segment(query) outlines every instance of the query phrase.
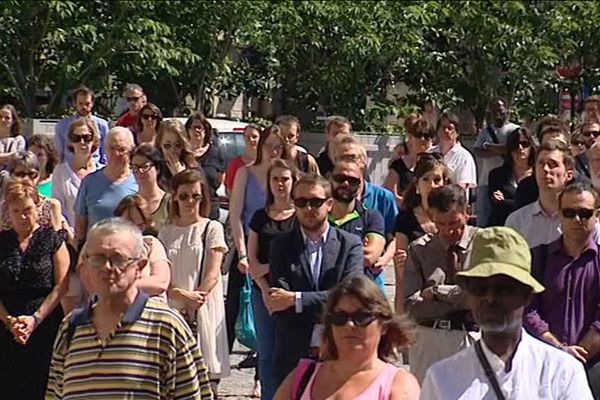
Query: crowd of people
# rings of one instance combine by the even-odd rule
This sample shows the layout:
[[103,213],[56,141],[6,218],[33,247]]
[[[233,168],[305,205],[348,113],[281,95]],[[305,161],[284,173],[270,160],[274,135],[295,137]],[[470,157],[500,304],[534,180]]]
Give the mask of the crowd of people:
[[[0,225],[0,334],[2,399],[180,398],[218,399],[220,381],[230,375],[230,359],[246,289],[250,289],[257,358],[253,396],[265,399],[447,399],[600,398],[600,226],[597,218],[600,194],[600,97],[588,97],[581,125],[573,132],[559,117],[546,116],[530,127],[510,123],[509,104],[499,97],[489,104],[487,122],[471,150],[461,144],[459,117],[448,111],[432,116],[432,108],[405,117],[406,140],[382,185],[369,180],[367,149],[353,136],[351,121],[338,115],[326,121],[324,148],[315,156],[299,145],[301,126],[298,117],[281,115],[266,129],[250,123],[244,130],[245,153],[226,163],[208,119],[200,112],[191,113],[186,123],[164,118],[139,85],[129,84],[123,91],[129,109],[114,123],[93,115],[94,91],[82,86],[73,91],[74,114],[58,122],[54,138],[40,134],[25,137],[14,106],[0,106]],[[217,191],[223,184],[230,200],[228,222],[221,221]],[[385,294],[384,268],[394,266],[395,290],[393,305]],[[400,355],[410,370],[396,366]]]

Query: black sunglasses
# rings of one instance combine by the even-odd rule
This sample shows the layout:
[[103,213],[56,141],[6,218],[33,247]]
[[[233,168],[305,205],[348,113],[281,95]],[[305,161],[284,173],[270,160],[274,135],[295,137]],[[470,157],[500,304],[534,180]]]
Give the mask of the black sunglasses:
[[32,180],[33,180],[39,176],[39,173],[36,171],[32,171],[28,172],[13,172],[12,175],[17,178],[28,178]]
[[415,138],[420,139],[432,140],[434,137],[434,136],[429,134],[423,133],[414,133],[411,135]]
[[93,135],[91,134],[78,135],[74,134],[69,134],[68,137],[69,141],[75,143],[79,143],[82,141],[85,143],[89,143],[93,141]]
[[366,327],[378,318],[376,314],[360,311],[349,313],[342,311],[334,311],[328,315],[328,319],[331,324],[337,326],[344,326],[349,320],[353,322],[355,326],[360,327]]
[[524,149],[528,148],[532,145],[531,144],[529,141],[525,140],[522,140],[518,142],[517,145],[522,147]]
[[361,182],[360,178],[353,177],[342,174],[334,174],[332,177],[333,181],[334,181],[339,184],[343,184],[344,182],[348,182],[349,185],[354,187],[358,187],[359,186]]
[[574,217],[577,216],[581,219],[586,219],[586,220],[590,218],[594,215],[595,210],[593,209],[581,208],[565,208],[560,210],[563,217],[570,219],[576,218]]
[[595,138],[599,137],[600,135],[600,131],[589,131],[585,132],[582,132],[582,135],[586,137],[590,137],[591,136]]
[[159,119],[158,115],[152,114],[143,114],[141,117],[142,119],[147,120],[151,119],[152,120],[157,120]]
[[127,102],[136,102],[142,98],[140,97],[126,97]]
[[294,199],[294,205],[299,208],[304,208],[308,206],[312,208],[318,208],[322,206],[327,200],[328,199],[318,198],[298,198]]
[[179,200],[182,201],[187,201],[191,198],[194,202],[198,202],[202,200],[203,197],[202,194],[198,193],[189,194],[185,193],[182,193],[178,195]]

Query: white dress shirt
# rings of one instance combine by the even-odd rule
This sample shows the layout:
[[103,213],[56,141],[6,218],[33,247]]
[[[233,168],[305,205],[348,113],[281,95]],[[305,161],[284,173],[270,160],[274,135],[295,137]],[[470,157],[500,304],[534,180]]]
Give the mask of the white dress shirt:
[[548,244],[559,238],[562,233],[560,217],[558,212],[548,215],[541,207],[539,200],[527,205],[511,213],[507,218],[505,222],[505,226],[513,228],[525,238],[531,249],[542,244]]
[[[548,399],[565,400],[593,400],[583,365],[572,356],[531,336],[522,329],[522,336],[513,358],[511,370],[507,372],[503,361],[488,349],[482,340],[482,349],[492,369],[495,373],[500,387],[507,400],[544,400]],[[420,400],[448,399],[467,400],[485,399],[496,400],[496,395],[478,359],[473,345],[450,357],[435,364],[428,370],[422,388]]]
[[[474,159],[470,152],[463,147],[460,143],[456,143],[444,156],[444,161],[449,168],[454,174],[455,182],[466,187],[473,187],[477,186],[477,177],[476,164]],[[433,153],[437,152],[442,154],[441,147],[438,145],[431,148],[428,152]]]

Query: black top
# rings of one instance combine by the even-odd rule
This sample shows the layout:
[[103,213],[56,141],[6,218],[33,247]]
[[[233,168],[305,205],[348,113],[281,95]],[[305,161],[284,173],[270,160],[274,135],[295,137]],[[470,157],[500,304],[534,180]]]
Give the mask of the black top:
[[221,184],[218,179],[218,175],[225,172],[226,168],[225,160],[220,149],[216,146],[211,144],[206,152],[196,160],[203,171],[210,189],[211,201],[211,210],[209,218],[219,220],[219,204],[217,190]]
[[390,164],[389,169],[393,170],[399,175],[398,188],[398,192],[401,193],[405,191],[408,187],[412,181],[414,177],[414,172],[409,169],[406,165],[401,157],[395,160]]
[[258,236],[258,261],[262,264],[269,264],[269,250],[270,242],[276,237],[285,233],[291,232],[296,221],[296,217],[295,214],[284,220],[277,221],[270,218],[264,208],[256,211],[254,214],[249,226]]
[[53,257],[64,241],[64,236],[50,227],[40,227],[33,234],[29,244],[25,251],[21,251],[16,233],[13,229],[0,232],[0,287],[0,300],[11,315],[32,315],[55,286]]
[[418,221],[413,211],[414,210],[408,210],[400,209],[396,217],[394,228],[394,233],[401,233],[407,236],[409,243],[426,234],[421,225]]
[[332,161],[329,157],[328,151],[328,147],[326,146],[324,150],[319,154],[316,160],[319,168],[319,173],[320,171],[321,175],[326,177],[333,171],[334,167],[334,165]]
[[[508,215],[515,210],[515,197],[517,190],[517,185],[513,175],[512,166],[505,162],[503,165],[490,171],[488,179],[489,195],[492,206],[489,222],[489,226],[503,226]],[[501,191],[504,196],[504,201],[497,201],[492,194],[496,191]],[[522,181],[529,178],[525,177]],[[534,186],[537,190],[537,185]]]

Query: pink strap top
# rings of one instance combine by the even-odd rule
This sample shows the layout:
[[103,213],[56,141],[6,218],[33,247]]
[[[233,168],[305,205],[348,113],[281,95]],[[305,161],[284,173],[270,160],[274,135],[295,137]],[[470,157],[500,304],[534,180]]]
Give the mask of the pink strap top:
[[[387,362],[385,366],[375,379],[368,387],[368,388],[352,400],[388,400],[390,396],[394,379],[399,369],[399,368]],[[315,370],[307,385],[305,390],[299,400],[312,400],[311,396],[312,388],[315,378],[319,372],[322,363],[317,363]]]

